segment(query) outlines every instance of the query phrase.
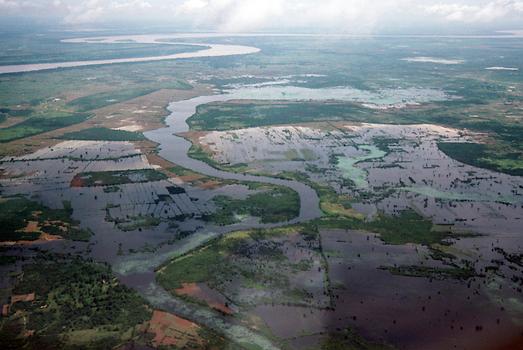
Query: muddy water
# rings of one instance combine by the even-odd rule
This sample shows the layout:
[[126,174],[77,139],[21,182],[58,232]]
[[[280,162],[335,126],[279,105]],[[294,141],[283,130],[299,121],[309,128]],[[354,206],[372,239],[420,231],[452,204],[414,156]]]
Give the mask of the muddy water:
[[257,182],[283,186],[291,188],[299,194],[301,204],[299,216],[290,222],[294,223],[314,219],[320,217],[321,213],[319,206],[319,199],[315,191],[310,187],[299,182],[272,178],[268,177],[248,175],[228,172],[219,170],[201,161],[190,158],[187,153],[191,146],[191,142],[175,134],[189,131],[189,126],[185,121],[195,113],[197,106],[213,102],[230,100],[231,96],[227,94],[222,95],[202,96],[187,100],[171,103],[168,108],[172,112],[166,120],[167,127],[144,133],[147,138],[160,144],[160,156],[176,164],[202,174],[223,179],[241,181]]
[[282,305],[260,305],[251,312],[263,319],[274,334],[282,339],[295,339],[294,349],[308,348],[319,341],[309,335],[324,335],[349,326],[366,338],[395,344],[400,349],[496,349],[505,342],[521,338],[520,314],[509,305],[515,294],[507,289],[497,302],[493,302],[488,284],[483,284],[481,279],[471,279],[469,287],[467,282],[458,280],[443,280],[397,276],[378,268],[382,266],[427,264],[438,267],[441,262],[425,260],[426,248],[411,245],[397,246],[386,245],[373,234],[354,231],[336,230],[325,230],[321,232],[323,247],[326,253],[335,305],[331,310]]
[[203,162],[190,158],[187,153],[192,145],[189,141],[175,134],[188,131],[189,127],[186,120],[194,114],[198,105],[218,101],[224,101],[230,99],[230,95],[225,94],[212,96],[203,96],[170,104],[169,109],[171,113],[166,120],[167,127],[145,133],[146,138],[159,143],[159,155],[164,158],[178,165],[202,174],[223,179],[232,180],[264,183],[289,187],[296,191],[300,198],[300,213],[298,217],[286,223],[276,224],[244,223],[227,227],[214,227],[210,226],[195,233],[186,239],[164,248],[153,254],[136,254],[121,258],[113,264],[114,270],[120,274],[120,279],[129,286],[137,290],[149,300],[152,305],[188,318],[203,325],[219,331],[238,341],[254,344],[263,349],[275,349],[274,344],[267,339],[241,326],[233,324],[216,312],[183,301],[174,297],[154,282],[154,269],[164,262],[174,257],[179,256],[203,244],[209,240],[221,234],[235,230],[262,227],[268,228],[286,224],[302,222],[320,217],[319,199],[315,191],[307,185],[298,182],[265,177],[225,172],[214,168]]

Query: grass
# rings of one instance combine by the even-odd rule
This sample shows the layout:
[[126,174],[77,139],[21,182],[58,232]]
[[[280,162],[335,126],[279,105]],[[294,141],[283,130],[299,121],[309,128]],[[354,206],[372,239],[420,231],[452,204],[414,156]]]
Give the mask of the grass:
[[172,260],[158,269],[156,277],[158,282],[166,289],[173,293],[185,283],[204,283],[230,297],[237,293],[238,284],[234,283],[233,292],[227,286],[232,278],[237,279],[239,284],[243,288],[253,288],[264,290],[281,291],[279,302],[296,300],[297,293],[289,287],[287,274],[295,272],[296,268],[305,266],[305,264],[290,264],[276,240],[290,234],[300,233],[304,228],[300,226],[289,226],[280,228],[264,230],[254,230],[234,232],[223,237],[216,239],[201,247],[181,257]]
[[[37,240],[43,232],[61,236],[68,239],[83,241],[88,241],[92,234],[90,231],[79,228],[77,221],[71,220],[72,210],[68,202],[64,202],[64,209],[51,209],[40,204],[22,197],[16,197],[14,198],[4,199],[0,200],[0,226],[2,229],[0,236],[0,241]],[[24,231],[28,226],[30,222],[35,222],[37,229],[31,229]]]
[[344,217],[362,220],[364,219],[364,215],[355,211],[351,206],[352,200],[351,198],[345,195],[340,195],[331,187],[327,185],[323,185],[313,181],[312,182],[306,172],[290,172],[280,172],[277,176],[279,178],[297,181],[308,185],[315,190],[320,200],[320,208],[324,215],[331,217]]
[[86,172],[77,174],[72,181],[73,186],[83,187],[104,186],[114,186],[132,183],[139,183],[159,181],[167,179],[166,175],[153,169],[142,169],[138,170],[109,171],[101,172]]
[[461,232],[454,232],[450,229],[446,230],[435,229],[431,221],[410,210],[406,210],[395,216],[380,215],[371,221],[364,221],[356,217],[345,216],[341,215],[335,216],[325,216],[315,221],[319,228],[363,230],[379,234],[380,238],[384,243],[394,245],[402,245],[410,243],[428,246],[435,244],[449,244],[445,241],[448,239],[473,236],[473,233]]
[[353,330],[348,328],[335,333],[329,334],[328,338],[322,342],[321,346],[321,350],[392,350],[395,348],[386,344],[381,343],[377,343],[368,341],[359,335]]
[[435,267],[411,265],[406,266],[388,267],[381,267],[381,269],[388,270],[391,274],[412,277],[423,277],[441,280],[442,279],[453,279],[466,280],[477,276],[475,271],[471,266],[461,267],[454,266],[452,267]]
[[376,219],[366,224],[367,229],[373,232],[379,233],[382,240],[388,244],[400,245],[408,243],[414,243],[426,245],[430,245],[435,243],[439,243],[450,235],[446,232],[432,231],[433,226],[431,221],[410,210],[407,210],[394,217],[381,215]]
[[437,147],[448,156],[463,163],[477,167],[485,168],[490,170],[503,172],[512,175],[519,176],[523,176],[523,153],[514,152],[509,148],[501,148],[497,145],[470,143],[462,143],[440,142]]
[[213,199],[218,208],[216,212],[209,215],[206,219],[220,225],[229,225],[239,222],[237,216],[250,216],[259,217],[262,223],[274,223],[288,221],[298,216],[300,208],[299,196],[296,192],[286,187],[274,186],[263,186],[257,189],[263,191],[250,195],[244,200],[239,200],[224,196],[218,196]]
[[[365,114],[363,109],[355,104],[292,102],[273,102],[235,103],[219,102],[198,106],[196,114],[187,120],[191,130],[215,130],[222,131],[242,128],[262,126],[323,121],[344,120],[355,118],[360,115],[363,120]],[[244,117],[249,115],[249,119]]]
[[121,230],[125,232],[137,230],[145,229],[157,226],[161,223],[161,219],[147,215],[145,216],[141,216],[129,217],[126,222],[118,222],[117,227]]
[[104,141],[140,141],[145,139],[142,133],[122,130],[115,130],[107,128],[101,127],[94,127],[92,128],[84,129],[80,131],[63,134],[60,138],[70,140],[81,140]]
[[68,113],[64,112],[55,114],[63,114],[56,117],[52,114],[45,116],[32,117],[22,122],[6,128],[0,129],[0,143],[4,142],[8,142],[19,139],[66,127],[75,124],[81,123],[91,117],[91,115],[87,113]]
[[190,89],[193,87],[187,83],[181,81],[177,81],[161,87],[156,86],[150,87],[136,87],[97,93],[79,98],[69,102],[68,106],[73,108],[78,111],[89,111],[130,100],[142,96],[155,92],[161,88],[180,89]]

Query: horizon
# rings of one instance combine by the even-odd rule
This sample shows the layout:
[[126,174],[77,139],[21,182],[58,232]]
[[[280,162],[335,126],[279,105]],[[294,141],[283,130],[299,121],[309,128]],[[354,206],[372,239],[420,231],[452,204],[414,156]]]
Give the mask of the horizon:
[[425,33],[481,33],[505,30],[520,29],[523,22],[523,0],[486,0],[478,1],[462,0],[444,1],[382,0],[369,3],[359,0],[342,1],[330,0],[321,2],[309,0],[272,0],[263,2],[251,0],[180,0],[176,1],[156,0],[115,0],[109,1],[91,0],[87,1],[53,0],[24,1],[0,0],[0,9],[3,26],[55,26],[59,28],[83,28],[91,26],[105,26],[107,31],[119,26],[137,26],[145,29],[152,27],[167,27],[193,31],[242,32],[302,32],[352,34]]

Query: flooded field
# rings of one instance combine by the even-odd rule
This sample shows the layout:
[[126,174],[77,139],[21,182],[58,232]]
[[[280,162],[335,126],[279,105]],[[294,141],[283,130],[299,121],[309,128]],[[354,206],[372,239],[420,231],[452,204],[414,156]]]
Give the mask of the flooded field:
[[[441,261],[432,260],[427,249],[415,246],[394,246],[386,245],[372,234],[354,231],[336,230],[321,231],[322,242],[328,263],[334,306],[332,310],[318,310],[302,307],[280,305],[276,306],[266,305],[257,307],[253,312],[264,320],[277,336],[287,340],[292,347],[298,349],[317,344],[331,332],[348,327],[359,330],[366,337],[387,343],[398,344],[400,349],[443,349],[458,348],[491,349],[496,346],[504,346],[499,342],[500,336],[508,342],[519,335],[522,320],[520,306],[514,307],[510,301],[518,291],[505,290],[498,300],[491,297],[498,276],[489,273],[485,282],[481,278],[465,281],[458,279],[420,278],[394,275],[385,270],[383,266],[420,265],[442,267]],[[476,252],[468,258],[474,260]],[[468,245],[477,244],[469,240]]]
[[[396,108],[400,108],[435,101],[445,101],[453,98],[442,91],[434,89],[411,88],[383,89],[376,91],[361,90],[349,87],[344,87],[317,89],[313,89],[290,86],[257,86],[253,87],[242,87],[239,89],[230,91],[230,99],[263,100],[328,100],[358,102],[369,108],[377,109]],[[289,83],[284,80],[279,82],[276,80],[270,84],[276,85]]]
[[501,174],[462,164],[446,156],[438,148],[439,142],[470,142],[479,136],[458,130],[429,125],[402,126],[367,124],[348,125],[341,123],[306,126],[289,126],[243,129],[226,132],[211,132],[199,138],[200,143],[210,150],[215,160],[225,165],[248,164],[251,171],[276,175],[288,171],[304,172],[312,181],[331,186],[340,193],[350,195],[356,209],[367,215],[378,211],[391,214],[410,208],[440,224],[453,224],[480,233],[503,234],[517,233],[522,220],[523,182],[520,177]]
[[[149,164],[147,158],[131,143],[125,142],[75,141],[67,141],[25,156],[4,158],[0,166],[2,177],[0,181],[3,196],[24,196],[34,199],[51,208],[61,209],[65,202],[73,209],[73,217],[81,222],[83,227],[88,228],[96,233],[96,244],[92,247],[94,255],[112,261],[118,252],[122,253],[132,249],[141,249],[146,245],[154,246],[160,242],[175,238],[180,231],[195,227],[194,221],[215,210],[212,198],[224,190],[205,190],[189,186],[178,178],[165,176]],[[201,192],[206,194],[202,199]]]

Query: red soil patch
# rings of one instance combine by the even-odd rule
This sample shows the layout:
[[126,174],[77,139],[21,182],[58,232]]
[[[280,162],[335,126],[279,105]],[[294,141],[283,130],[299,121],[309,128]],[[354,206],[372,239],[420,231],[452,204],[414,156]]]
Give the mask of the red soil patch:
[[[233,310],[226,305],[223,301],[219,300],[218,295],[212,295],[211,293],[212,291],[208,287],[204,285],[209,291],[203,290],[199,284],[193,283],[182,283],[182,288],[175,289],[175,293],[179,295],[186,295],[206,302],[208,306],[227,315],[233,314]],[[215,293],[218,294],[218,292]]]
[[204,176],[197,174],[194,174],[190,175],[186,175],[177,177],[182,181],[186,183],[192,183],[199,180],[203,178]]
[[59,240],[63,240],[63,237],[58,235],[53,235],[45,233],[42,233],[38,239],[36,240],[26,240],[12,241],[8,241],[0,242],[0,246],[5,246],[24,245],[32,245],[46,243]]
[[221,183],[217,181],[211,180],[212,181],[208,181],[200,184],[197,186],[202,189],[215,189],[219,187],[220,187]]
[[23,232],[30,233],[35,232],[39,232],[40,230],[39,226],[39,222],[35,221],[30,221],[26,224],[28,225],[23,229]]
[[148,332],[155,334],[152,343],[155,347],[162,346],[175,346],[178,348],[186,348],[189,344],[192,347],[199,348],[203,347],[203,342],[198,333],[201,327],[195,323],[177,316],[173,314],[157,310],[155,310],[149,324]]
[[4,304],[2,307],[2,315],[3,317],[7,317],[9,315],[10,305],[11,304]]
[[71,181],[70,186],[73,187],[85,187],[85,182],[82,178],[77,175]]
[[34,293],[16,295],[12,295],[10,304],[4,304],[2,307],[2,316],[6,317],[9,316],[10,309],[12,305],[18,302],[30,302],[35,300],[35,293],[33,292]]
[[11,305],[18,302],[29,302],[34,301],[35,297],[35,293],[33,291],[33,293],[17,295],[12,295],[11,298]]

